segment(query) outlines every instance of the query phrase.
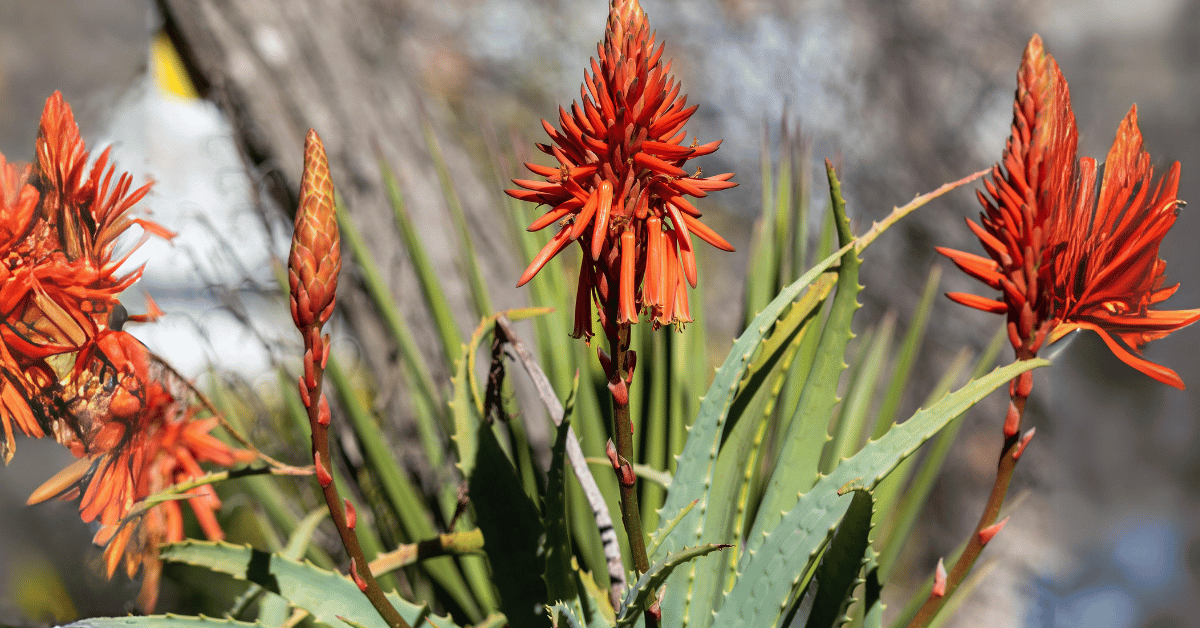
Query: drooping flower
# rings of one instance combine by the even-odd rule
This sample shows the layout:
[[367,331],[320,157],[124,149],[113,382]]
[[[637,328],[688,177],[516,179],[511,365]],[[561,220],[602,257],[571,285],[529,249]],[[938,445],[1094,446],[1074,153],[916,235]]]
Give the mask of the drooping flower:
[[[704,197],[711,191],[733,187],[732,172],[704,178],[698,168],[693,175],[683,169],[689,160],[715,152],[721,142],[683,144],[688,135],[682,130],[698,106],[687,107],[678,82],[672,77],[670,62],[662,63],[664,45],[656,46],[645,15],[636,0],[613,0],[604,40],[584,77],[580,102],[559,110],[560,130],[543,119],[543,126],[553,142],[536,147],[557,161],[556,167],[527,163],[526,167],[545,180],[513,180],[521,189],[506,190],[511,197],[549,206],[549,210],[527,228],[533,232],[557,223],[558,231],[521,276],[517,286],[523,285],[572,241],[579,241],[583,253],[576,298],[575,337],[592,336],[591,303],[596,300],[603,325],[637,322],[639,310],[647,310],[655,326],[690,321],[685,283],[697,286],[694,236],[722,250],[733,251],[732,246],[699,220],[701,213],[686,197]],[[615,311],[607,315],[606,308],[615,296]]]
[[[138,502],[173,485],[197,479],[205,474],[199,463],[206,462],[227,468],[248,458],[248,452],[231,448],[208,433],[218,424],[217,418],[194,419],[194,409],[188,408],[178,417],[168,417],[141,436],[135,460],[120,461],[131,466],[132,498]],[[183,515],[180,502],[169,500],[150,507],[133,521],[118,521],[102,524],[93,541],[104,548],[105,573],[111,578],[119,564],[124,560],[126,573],[131,579],[142,569],[142,587],[138,599],[139,607],[145,612],[152,612],[157,599],[161,562],[158,557],[159,545],[184,540]],[[222,504],[210,484],[187,490],[187,502],[206,537],[212,540],[221,540],[225,537],[215,515]]]
[[[150,191],[149,183],[133,191],[131,174],[116,175],[106,149],[88,169],[89,156],[69,106],[56,91],[45,104],[36,145],[37,160],[34,166],[17,166],[0,159],[0,407],[0,427],[4,437],[0,450],[7,462],[13,454],[12,422],[28,435],[36,437],[49,433],[61,442],[76,441],[91,448],[75,415],[67,411],[60,381],[98,356],[118,370],[127,369],[125,353],[109,355],[99,340],[118,330],[126,320],[147,320],[145,316],[127,316],[117,296],[141,277],[142,267],[124,273],[120,269],[131,253],[152,235],[169,238],[174,235],[157,224],[131,215],[132,208]],[[117,240],[134,224],[142,228],[142,239],[116,255]]]
[[[133,521],[128,520],[137,502],[176,483],[201,477],[201,462],[227,467],[250,456],[247,452],[230,448],[209,434],[217,419],[197,420],[187,384],[154,358],[145,346],[122,328],[126,322],[151,322],[162,313],[148,297],[146,314],[129,315],[117,296],[140,278],[143,269],[122,270],[131,253],[151,236],[170,238],[174,235],[157,224],[134,216],[131,210],[148,194],[150,183],[133,190],[131,174],[117,174],[106,149],[92,163],[70,108],[57,92],[46,101],[36,145],[36,164],[17,167],[0,156],[0,428],[0,451],[8,462],[13,450],[13,423],[29,436],[51,435],[81,459],[49,480],[30,497],[30,504],[58,495],[80,496],[81,519],[100,523],[95,542],[107,545],[105,557],[110,577],[123,557],[130,576],[143,569],[142,609],[149,611],[158,593],[158,544],[183,538],[182,516],[178,502],[170,501],[149,508]],[[222,534],[213,512],[221,505],[210,485],[191,489],[188,501],[207,536],[219,539]],[[142,227],[141,239],[118,252],[119,241],[133,224]]]
[[1140,356],[1143,345],[1200,319],[1200,309],[1171,311],[1151,309],[1175,293],[1179,285],[1164,287],[1165,262],[1158,258],[1159,245],[1172,225],[1183,203],[1176,198],[1180,169],[1178,161],[1156,180],[1137,125],[1136,104],[1123,120],[1105,162],[1099,168],[1093,158],[1077,156],[1077,131],[1067,84],[1053,57],[1044,52],[1042,40],[1036,34],[1027,45],[1018,75],[1012,132],[1000,163],[996,164],[978,197],[984,209],[979,224],[967,220],[989,257],[938,248],[964,271],[1002,293],[998,300],[962,293],[949,293],[951,299],[976,309],[1007,315],[1009,335],[1019,359],[1032,358],[1042,346],[1080,328],[1095,331],[1120,360],[1157,380],[1181,389],[1185,384],[1174,371]]

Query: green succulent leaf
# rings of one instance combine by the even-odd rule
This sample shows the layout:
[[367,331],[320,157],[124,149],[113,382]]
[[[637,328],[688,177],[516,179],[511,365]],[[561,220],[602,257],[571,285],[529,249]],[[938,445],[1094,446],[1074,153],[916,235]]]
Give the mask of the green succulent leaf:
[[1050,363],[1041,359],[1019,362],[1000,368],[948,395],[927,409],[919,411],[906,421],[894,427],[878,440],[867,443],[857,454],[841,463],[829,476],[825,476],[786,513],[772,532],[749,537],[738,579],[712,623],[718,626],[761,626],[775,623],[801,578],[811,571],[822,549],[849,507],[851,500],[841,494],[852,489],[871,490],[903,460],[947,424],[987,395],[1021,373]]
[[263,624],[256,622],[252,623],[220,618],[207,617],[203,615],[193,616],[168,614],[162,615],[111,617],[103,617],[83,619],[64,626],[61,628],[264,628]]
[[676,568],[695,559],[731,546],[727,544],[708,544],[682,550],[674,553],[651,565],[649,570],[639,578],[623,599],[617,618],[617,626],[631,626],[637,621],[643,611],[649,607],[658,589]]
[[815,575],[817,589],[811,612],[806,623],[806,628],[834,628],[842,623],[842,619],[852,601],[852,594],[864,562],[869,543],[868,538],[871,526],[872,498],[867,491],[855,490],[850,504],[833,538],[823,556]]
[[539,553],[539,545],[544,529],[538,509],[523,489],[516,471],[496,439],[492,429],[485,427],[478,431],[478,445],[476,461],[469,479],[469,489],[477,523],[485,539],[484,548],[491,566],[492,580],[500,594],[502,611],[515,628],[549,626],[549,620],[545,612],[535,612],[536,607],[547,604],[544,556]]
[[[159,556],[166,561],[184,563],[202,567],[254,583],[286,599],[289,603],[310,613],[316,621],[332,626],[342,626],[341,616],[368,628],[388,628],[376,610],[348,577],[318,568],[310,563],[301,563],[283,556],[223,542],[189,541],[163,546]],[[454,625],[450,618],[433,615],[428,606],[415,604],[389,593],[387,598],[412,627],[431,626],[435,628],[450,628]]]
[[574,582],[574,571],[571,567],[572,550],[567,522],[567,508],[565,491],[566,469],[566,452],[571,416],[579,380],[576,375],[573,389],[564,406],[563,420],[556,430],[556,436],[552,451],[551,463],[547,476],[547,485],[543,520],[546,531],[545,570],[544,577],[548,600],[572,600],[578,595]]

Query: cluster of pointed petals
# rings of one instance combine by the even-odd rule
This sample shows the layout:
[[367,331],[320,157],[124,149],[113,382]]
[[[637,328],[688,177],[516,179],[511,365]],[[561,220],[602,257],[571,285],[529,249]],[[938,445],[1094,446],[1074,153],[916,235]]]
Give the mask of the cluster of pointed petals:
[[684,127],[698,107],[688,107],[668,62],[663,62],[664,45],[656,45],[645,15],[636,0],[613,0],[605,36],[583,79],[580,102],[559,109],[559,129],[543,119],[543,127],[553,142],[536,147],[557,161],[555,167],[526,163],[527,168],[543,180],[513,180],[521,189],[506,190],[512,197],[550,208],[527,228],[534,232],[556,224],[558,231],[539,252],[517,282],[519,287],[532,279],[546,263],[573,242],[579,242],[582,251],[573,337],[592,336],[591,304],[597,302],[602,326],[637,322],[640,310],[648,313],[655,327],[691,321],[686,286],[697,286],[695,239],[702,240],[717,248],[732,252],[733,246],[700,220],[701,213],[688,199],[735,186],[731,172],[707,177],[686,172],[687,161],[716,152],[720,142],[686,144]]
[[[162,314],[151,299],[145,314],[129,315],[117,297],[140,278],[144,268],[122,269],[132,253],[153,235],[168,239],[174,235],[156,223],[133,215],[131,210],[149,193],[151,183],[134,188],[131,174],[117,172],[107,148],[92,161],[68,104],[57,91],[46,102],[36,143],[36,162],[19,166],[0,156],[0,419],[0,453],[8,463],[15,451],[14,428],[35,439],[49,434],[80,459],[39,488],[30,498],[30,504],[57,496],[80,499],[81,518],[100,524],[94,541],[105,546],[105,564],[110,577],[123,557],[130,576],[144,568],[143,588],[139,600],[144,610],[154,606],[158,582],[157,544],[183,538],[183,521],[178,501],[170,501],[150,508],[136,521],[124,520],[139,500],[170,485],[202,475],[201,461],[228,466],[245,456],[210,435],[216,421],[195,419],[184,385],[123,327],[126,322],[151,322]],[[213,513],[221,505],[210,487],[199,487],[188,500],[205,533],[213,539],[223,536]],[[118,240],[135,224],[142,229],[141,239],[118,252]]]
[[1185,386],[1175,371],[1141,357],[1142,346],[1200,319],[1200,310],[1163,311],[1152,308],[1174,294],[1179,285],[1164,286],[1165,263],[1157,256],[1161,241],[1174,223],[1182,203],[1176,198],[1181,168],[1177,162],[1156,179],[1138,127],[1136,105],[1122,121],[1104,164],[1077,155],[1077,130],[1066,81],[1053,57],[1045,52],[1041,39],[1035,35],[1028,44],[1019,70],[1011,137],[978,198],[984,209],[979,223],[966,221],[987,252],[986,257],[944,248],[937,249],[965,272],[1002,294],[996,299],[963,293],[949,293],[949,298],[970,307],[1007,316],[1010,340],[1020,359],[1035,357],[1040,348],[1078,329],[1094,330],[1120,360],[1155,379],[1181,389]]

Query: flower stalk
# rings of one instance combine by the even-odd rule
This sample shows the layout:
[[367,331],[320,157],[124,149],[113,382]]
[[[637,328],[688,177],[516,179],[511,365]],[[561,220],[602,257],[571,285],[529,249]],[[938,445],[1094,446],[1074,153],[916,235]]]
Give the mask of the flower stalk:
[[[1024,438],[1019,436],[1019,429],[1014,430],[1013,417],[1017,428],[1023,415],[1029,392],[1021,390],[1021,385],[1010,386],[1012,393],[1004,431],[1004,439],[998,461],[996,478],[980,518],[963,551],[945,578],[938,581],[939,586],[935,587],[909,624],[909,628],[927,627],[965,579],[986,546],[1004,525],[1007,520],[996,523],[1017,464],[1023,451],[1033,433],[1032,429]],[[1012,383],[1016,384],[1032,375],[1027,372]]]
[[639,574],[649,571],[649,565],[637,494],[637,482],[630,460],[634,460],[633,439],[633,426],[630,414],[628,388],[632,382],[635,353],[629,349],[631,326],[628,322],[616,325],[615,336],[609,339],[613,353],[608,371],[609,387],[612,397],[614,421],[615,456],[610,456],[620,489],[622,521],[627,533],[634,568]]
[[329,354],[330,336],[320,332],[332,313],[340,264],[339,234],[334,207],[333,185],[323,144],[315,131],[310,130],[305,141],[305,163],[295,227],[288,267],[291,314],[304,342],[303,375],[299,377],[299,392],[307,412],[311,428],[313,457],[316,475],[332,519],[351,561],[350,576],[391,628],[411,628],[386,597],[370,568],[355,531],[357,518],[350,503],[342,499],[332,477],[328,433],[331,417],[329,405],[321,385]]
[[[1155,181],[1149,155],[1144,150],[1134,105],[1121,123],[1104,164],[1077,155],[1077,130],[1066,80],[1036,34],[1027,45],[1018,73],[1011,134],[1000,162],[995,165],[978,198],[983,208],[979,223],[966,221],[989,257],[939,247],[961,270],[1001,293],[998,299],[951,292],[947,297],[969,307],[1006,316],[1008,334],[1017,360],[1034,359],[1043,347],[1080,328],[1095,331],[1119,360],[1159,381],[1183,390],[1183,380],[1171,369],[1141,357],[1142,346],[1200,319],[1200,310],[1163,311],[1151,308],[1172,296],[1179,286],[1165,286],[1165,262],[1158,258],[1159,244],[1176,219],[1182,203],[1176,198],[1180,169],[1177,162]],[[1003,426],[1003,440],[993,492],[963,553],[908,626],[927,626],[968,573],[982,551],[1003,525],[996,521],[1016,465],[1034,431],[1020,437],[1020,425],[1032,386],[1032,374],[1027,372],[1010,382],[1011,401]]]

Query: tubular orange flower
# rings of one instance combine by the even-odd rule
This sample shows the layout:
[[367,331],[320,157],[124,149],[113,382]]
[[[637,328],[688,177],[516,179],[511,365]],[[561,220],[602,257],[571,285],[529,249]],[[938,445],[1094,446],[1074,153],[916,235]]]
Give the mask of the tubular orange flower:
[[[96,431],[81,430],[75,415],[66,411],[60,381],[72,367],[71,359],[54,358],[55,369],[47,360],[62,355],[77,357],[74,370],[98,355],[119,371],[126,368],[121,354],[111,355],[97,342],[129,320],[146,320],[146,317],[128,317],[116,296],[140,278],[141,268],[119,275],[120,268],[136,248],[152,235],[169,238],[174,235],[155,223],[130,216],[130,211],[149,191],[150,183],[131,191],[132,177],[125,172],[117,178],[106,149],[87,170],[89,157],[70,108],[57,92],[46,101],[36,144],[37,162],[34,167],[9,165],[0,156],[0,346],[0,427],[4,437],[0,450],[7,462],[13,451],[11,422],[15,422],[28,435],[37,437],[50,433],[66,445]],[[143,238],[114,260],[117,239],[134,223],[142,227]]]
[[1042,40],[1036,34],[1029,42],[1019,71],[1012,129],[1001,163],[996,164],[978,199],[984,208],[979,225],[967,220],[989,257],[938,248],[965,272],[1002,293],[999,300],[951,292],[950,299],[979,310],[1007,314],[1010,339],[1020,359],[1032,358],[1043,345],[1079,328],[1094,330],[1120,360],[1157,380],[1181,389],[1185,386],[1175,371],[1140,357],[1142,346],[1200,319],[1200,310],[1161,311],[1150,308],[1171,296],[1179,286],[1164,287],[1165,262],[1158,258],[1159,245],[1175,220],[1182,202],[1176,199],[1180,169],[1177,161],[1156,182],[1137,124],[1136,104],[1123,120],[1104,164],[1098,167],[1093,158],[1076,156],[1077,132],[1068,87],[1053,57],[1044,52]]
[[[685,197],[704,197],[710,191],[733,187],[732,172],[709,177],[688,174],[683,168],[687,161],[716,151],[720,143],[682,145],[687,136],[683,128],[698,106],[686,107],[686,96],[680,97],[680,86],[670,74],[670,63],[662,64],[663,46],[656,46],[645,15],[636,0],[613,0],[605,35],[581,88],[581,102],[559,110],[560,130],[542,120],[553,144],[537,144],[539,150],[557,159],[557,168],[527,163],[527,168],[545,180],[513,180],[520,188],[505,191],[512,197],[550,206],[546,213],[529,225],[532,232],[559,222],[559,231],[534,259],[517,283],[522,286],[572,241],[578,241],[583,251],[573,337],[592,336],[591,301],[597,300],[604,325],[636,322],[639,310],[647,310],[655,326],[690,321],[683,280],[696,287],[695,261],[691,233],[721,250],[732,251],[734,247],[698,220],[701,214]],[[617,289],[615,321],[605,320],[610,287]]]
[[[199,463],[207,462],[226,467],[249,458],[248,452],[231,448],[208,433],[219,423],[215,418],[196,420],[190,407],[179,417],[165,419],[146,434],[137,448],[140,465],[133,469],[130,480],[133,500],[140,501],[173,485],[197,479],[205,474]],[[110,578],[123,558],[127,575],[132,579],[141,568],[143,580],[138,602],[143,612],[151,613],[156,603],[161,565],[157,551],[160,544],[181,541],[184,537],[182,510],[179,501],[165,501],[142,512],[136,521],[118,521],[101,526],[94,539],[95,544],[105,546],[104,555],[107,574]],[[223,540],[224,534],[214,515],[222,504],[210,484],[189,489],[187,501],[203,531],[210,540]]]

